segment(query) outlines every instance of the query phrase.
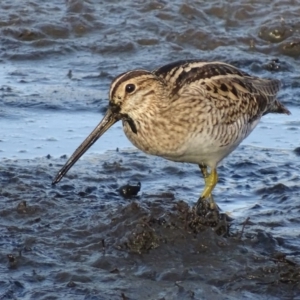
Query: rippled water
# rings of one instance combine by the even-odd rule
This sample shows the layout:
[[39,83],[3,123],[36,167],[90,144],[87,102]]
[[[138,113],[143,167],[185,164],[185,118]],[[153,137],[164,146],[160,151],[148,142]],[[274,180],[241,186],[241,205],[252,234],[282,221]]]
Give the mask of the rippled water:
[[[283,299],[297,299],[300,294],[299,247],[299,151],[293,151],[299,146],[300,48],[300,0],[250,1],[68,1],[31,1],[1,0],[0,5],[0,185],[0,244],[0,299],[144,299]],[[106,108],[109,84],[113,77],[129,69],[142,68],[152,69],[169,62],[186,58],[225,61],[257,76],[274,77],[283,81],[283,88],[278,97],[292,111],[292,116],[267,115],[247,140],[220,166],[220,181],[215,190],[215,197],[220,207],[234,217],[232,232],[240,232],[244,221],[250,216],[242,239],[218,237],[209,230],[197,235],[185,230],[176,207],[180,200],[193,204],[203,186],[196,166],[178,164],[147,156],[135,151],[122,132],[121,124],[116,124],[70,172],[68,176],[56,187],[50,187],[51,180],[66,159],[63,155],[70,155],[100,120]],[[140,197],[132,199],[123,199],[116,190],[128,182],[135,183],[142,182]],[[130,241],[139,236],[138,228],[142,228],[142,236],[147,236],[150,244],[137,249]],[[285,253],[289,259],[278,259],[277,252]],[[10,262],[7,255],[13,255]]]

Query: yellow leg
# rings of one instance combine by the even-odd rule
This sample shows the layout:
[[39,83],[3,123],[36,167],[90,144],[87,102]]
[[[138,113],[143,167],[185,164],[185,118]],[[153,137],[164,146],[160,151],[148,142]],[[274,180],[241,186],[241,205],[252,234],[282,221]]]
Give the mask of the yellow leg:
[[218,179],[218,175],[216,169],[212,169],[210,174],[208,174],[207,170],[207,166],[203,165],[199,165],[201,171],[205,181],[205,186],[204,190],[201,195],[198,201],[197,205],[199,205],[203,200],[208,199],[209,199],[211,209],[216,209],[217,207],[212,195],[212,191],[217,183]]
[[212,191],[216,185],[218,180],[218,175],[216,169],[212,169],[210,174],[206,177],[205,182],[205,187],[203,192],[201,196],[202,199],[208,198],[211,194]]

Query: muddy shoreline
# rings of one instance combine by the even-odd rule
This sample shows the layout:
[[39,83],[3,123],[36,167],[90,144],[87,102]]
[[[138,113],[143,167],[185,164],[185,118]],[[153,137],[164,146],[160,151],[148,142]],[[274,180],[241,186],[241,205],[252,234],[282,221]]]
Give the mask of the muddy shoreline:
[[[87,300],[142,299],[158,300],[189,299],[299,299],[300,199],[299,151],[293,151],[299,146],[300,50],[300,0],[275,0],[264,2],[256,0],[206,1],[121,1],[70,0],[66,1],[2,0],[0,4],[0,100],[0,299],[83,299]],[[184,59],[197,59],[229,63],[254,76],[280,79],[283,85],[278,97],[292,112],[292,116],[265,115],[251,135],[219,167],[219,181],[214,191],[214,198],[222,211],[234,219],[227,237],[217,235],[212,228],[197,227],[190,210],[197,200],[204,185],[197,166],[169,162],[134,150],[122,132],[121,124],[117,124],[93,146],[57,186],[51,186],[52,180],[67,158],[99,122],[107,106],[107,96],[111,80],[120,73],[139,68],[152,70],[168,63]],[[135,198],[120,196],[120,188],[127,184],[135,185],[139,182],[142,188]]]
[[[296,216],[300,209],[300,205],[288,199],[294,194],[292,186],[288,186],[279,180],[276,184],[266,184],[265,188],[249,192],[253,197],[265,199],[260,205],[256,204],[241,214],[229,212],[234,219],[227,237],[220,236],[211,228],[197,227],[188,213],[193,204],[184,186],[180,186],[178,178],[193,170],[193,166],[189,165],[172,163],[134,151],[112,151],[100,156],[92,155],[80,161],[59,185],[51,187],[51,178],[67,158],[55,159],[51,157],[33,160],[6,160],[2,162],[0,174],[1,184],[1,256],[2,274],[8,274],[2,279],[1,298],[5,299],[26,297],[44,299],[56,298],[57,294],[72,299],[239,299],[296,299],[300,294],[300,271],[299,250],[283,235],[271,231],[278,226],[284,231],[299,225]],[[243,147],[221,167],[220,189],[216,188],[215,199],[224,210],[233,190],[225,175],[233,164],[236,168],[235,172],[245,176],[247,172],[254,174],[260,169],[260,173],[272,173],[272,159],[268,162],[264,157],[251,164],[244,159],[242,168],[237,164],[241,155],[256,150]],[[141,192],[136,196],[125,198],[120,195],[119,189],[122,185],[137,180],[142,183]],[[269,207],[276,198],[275,207],[280,203],[285,203],[280,211],[283,222],[273,220],[279,212]],[[277,150],[268,150],[267,155],[281,157]],[[172,186],[166,187],[164,172],[168,174]],[[241,179],[230,175],[243,190]],[[248,178],[259,185],[259,178]],[[294,239],[299,234],[295,232]]]

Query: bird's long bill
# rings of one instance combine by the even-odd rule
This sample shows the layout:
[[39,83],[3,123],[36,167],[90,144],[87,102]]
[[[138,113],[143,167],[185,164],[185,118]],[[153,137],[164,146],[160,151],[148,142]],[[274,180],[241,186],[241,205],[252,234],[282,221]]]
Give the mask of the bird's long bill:
[[119,119],[118,115],[112,112],[110,108],[109,108],[103,119],[91,133],[82,143],[76,150],[69,159],[66,163],[61,169],[56,176],[51,184],[55,184],[59,182],[66,174],[69,170],[87,150],[106,132],[112,125],[116,123]]

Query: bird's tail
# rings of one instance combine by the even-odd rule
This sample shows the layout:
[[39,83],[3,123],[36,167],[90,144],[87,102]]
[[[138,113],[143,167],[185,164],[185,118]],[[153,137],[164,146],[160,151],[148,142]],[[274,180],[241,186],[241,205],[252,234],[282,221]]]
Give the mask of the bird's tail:
[[277,113],[290,115],[292,113],[278,100],[276,98],[268,109],[266,113]]

